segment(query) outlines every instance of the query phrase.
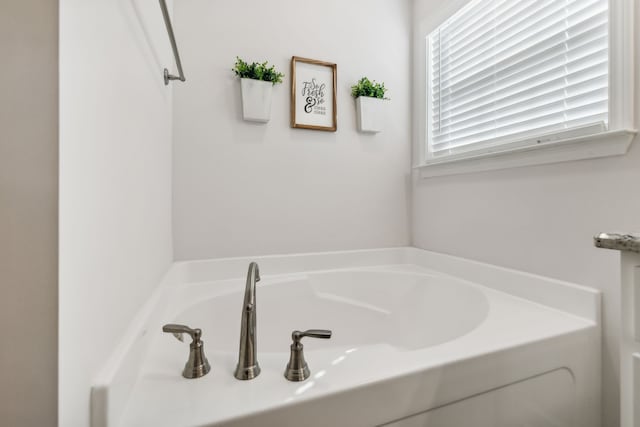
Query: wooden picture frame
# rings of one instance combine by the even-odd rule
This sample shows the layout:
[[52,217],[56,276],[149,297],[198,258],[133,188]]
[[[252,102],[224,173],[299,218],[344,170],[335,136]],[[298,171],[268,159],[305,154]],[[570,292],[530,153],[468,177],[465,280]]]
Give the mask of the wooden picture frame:
[[336,99],[337,77],[337,64],[294,56],[291,60],[291,127],[335,132],[337,128],[337,103]]

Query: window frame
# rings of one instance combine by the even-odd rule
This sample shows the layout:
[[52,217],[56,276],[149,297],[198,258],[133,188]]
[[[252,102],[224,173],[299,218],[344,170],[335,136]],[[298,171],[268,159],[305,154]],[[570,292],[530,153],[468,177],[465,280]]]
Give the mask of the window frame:
[[416,147],[414,151],[414,166],[423,178],[435,176],[475,172],[620,155],[625,155],[636,133],[634,126],[634,53],[633,48],[634,0],[609,0],[609,125],[607,130],[584,135],[574,135],[563,132],[547,134],[535,145],[509,147],[509,141],[488,152],[471,152],[459,155],[428,159],[428,141],[431,118],[431,105],[428,94],[430,77],[428,35],[471,0],[455,0],[447,3],[447,7],[414,25],[414,37],[420,40],[414,44],[414,67],[422,67],[414,75],[419,100],[414,100],[414,119],[418,123]]

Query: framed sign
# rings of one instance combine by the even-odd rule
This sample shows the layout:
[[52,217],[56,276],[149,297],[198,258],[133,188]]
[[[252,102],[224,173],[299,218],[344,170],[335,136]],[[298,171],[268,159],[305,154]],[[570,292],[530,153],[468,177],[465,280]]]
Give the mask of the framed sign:
[[336,131],[337,127],[336,98],[336,64],[293,56],[291,62],[291,79],[292,83],[291,94],[291,127],[296,128],[301,128],[328,131]]

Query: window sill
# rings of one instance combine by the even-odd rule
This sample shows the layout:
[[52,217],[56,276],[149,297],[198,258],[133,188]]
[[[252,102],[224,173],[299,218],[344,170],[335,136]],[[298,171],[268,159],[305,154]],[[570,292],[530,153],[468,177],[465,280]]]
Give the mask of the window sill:
[[461,158],[438,161],[414,166],[415,170],[419,171],[421,178],[471,173],[528,166],[548,164],[587,159],[615,156],[626,154],[637,131],[633,130],[616,130],[591,135],[565,139],[528,147],[517,148],[506,151],[487,153]]

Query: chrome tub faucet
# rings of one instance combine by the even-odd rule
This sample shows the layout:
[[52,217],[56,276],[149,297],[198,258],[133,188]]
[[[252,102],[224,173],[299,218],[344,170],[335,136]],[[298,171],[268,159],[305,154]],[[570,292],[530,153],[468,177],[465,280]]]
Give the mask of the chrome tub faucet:
[[257,377],[260,373],[260,368],[257,359],[256,336],[256,295],[255,290],[256,282],[260,281],[259,268],[257,262],[251,262],[248,269],[242,312],[240,337],[239,354],[238,363],[234,375],[238,380],[249,380]]

